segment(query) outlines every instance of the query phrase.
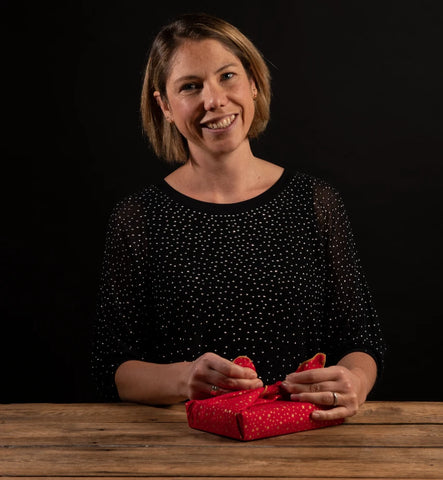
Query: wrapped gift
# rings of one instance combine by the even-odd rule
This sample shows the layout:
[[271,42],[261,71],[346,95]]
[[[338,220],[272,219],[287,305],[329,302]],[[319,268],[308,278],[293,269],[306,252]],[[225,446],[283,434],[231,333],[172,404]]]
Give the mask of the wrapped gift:
[[[316,421],[311,418],[311,412],[324,408],[311,403],[290,401],[284,390],[280,388],[281,381],[272,385],[250,390],[235,391],[202,400],[191,400],[186,403],[186,409],[189,427],[244,441],[286,434],[340,424],[344,419],[325,421]],[[312,358],[304,362],[298,367],[297,372],[315,368],[324,368],[326,356],[322,353],[318,353]],[[248,357],[242,356],[235,359],[234,363],[255,369],[254,365]]]

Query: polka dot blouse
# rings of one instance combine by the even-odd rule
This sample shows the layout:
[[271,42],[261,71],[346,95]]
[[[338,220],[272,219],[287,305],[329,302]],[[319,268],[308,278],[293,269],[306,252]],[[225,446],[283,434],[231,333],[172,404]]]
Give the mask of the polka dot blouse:
[[372,355],[380,368],[383,360],[384,344],[379,323],[357,254],[348,217],[340,195],[330,184],[307,174],[285,170],[279,180],[267,191],[252,199],[232,204],[214,204],[193,199],[174,190],[164,180],[120,201],[112,211],[107,232],[97,311],[93,352],[93,373],[97,387],[104,401],[118,399],[114,381],[115,371],[121,363],[133,359],[158,363],[191,361],[209,350],[229,359],[245,354],[251,358],[264,384],[274,383],[297,369],[298,365],[318,352],[326,353],[327,364],[333,364],[349,352],[362,351]]

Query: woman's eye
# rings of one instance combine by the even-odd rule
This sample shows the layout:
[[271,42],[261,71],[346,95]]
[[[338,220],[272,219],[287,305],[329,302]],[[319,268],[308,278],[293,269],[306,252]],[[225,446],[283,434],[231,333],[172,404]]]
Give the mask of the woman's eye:
[[235,75],[233,72],[229,72],[222,74],[222,78],[223,80],[227,80],[231,78]]
[[195,83],[188,83],[181,86],[180,90],[185,91],[189,91],[196,90],[198,87],[199,86]]

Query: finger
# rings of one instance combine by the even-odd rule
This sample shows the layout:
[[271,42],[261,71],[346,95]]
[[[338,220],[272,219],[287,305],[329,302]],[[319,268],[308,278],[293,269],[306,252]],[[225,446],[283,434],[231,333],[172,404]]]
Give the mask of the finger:
[[219,372],[225,376],[229,378],[248,379],[257,379],[257,373],[253,369],[246,367],[239,366],[228,360],[221,357],[214,358],[213,362],[209,367]]
[[[315,403],[313,404],[333,407],[335,401],[333,393],[330,391],[324,391],[326,392],[312,393],[298,393],[290,395],[290,399],[293,401]],[[336,406],[342,405],[342,396],[336,392],[337,400]]]
[[251,379],[239,379],[223,376],[221,376],[216,380],[216,384],[222,388],[230,390],[247,390],[262,387],[263,383],[259,378]]
[[332,381],[328,381],[312,383],[291,383],[285,380],[282,384],[282,387],[289,393],[315,393],[329,391],[334,391],[338,390],[337,383]]
[[230,392],[230,390],[225,389],[218,386],[219,385],[212,384],[210,386],[209,384],[208,392],[210,396],[217,396],[225,394]]
[[306,383],[318,383],[328,381],[332,381],[337,380],[337,372],[332,368],[324,368],[320,369],[314,369],[296,373],[292,373],[286,376],[285,381],[292,383],[297,383],[301,384]]
[[204,382],[198,382],[191,387],[189,393],[189,399],[196,400],[206,399],[212,397],[210,396],[219,395],[222,393],[222,389],[215,391],[213,390],[212,385]]
[[311,414],[311,418],[316,421],[321,421],[336,420],[347,417],[351,416],[355,413],[350,412],[346,407],[343,406],[339,407],[326,410],[316,410]]
[[207,383],[217,383],[217,378],[213,376],[214,372],[229,378],[257,379],[257,373],[253,370],[249,368],[240,366],[212,352],[208,352],[203,355],[193,362],[193,376],[198,379],[205,381]]
[[[240,390],[257,388],[263,386],[263,382],[257,377],[254,371],[244,366],[245,370],[249,370],[255,374],[250,378],[238,377],[232,376],[233,371],[229,367],[224,369],[219,366],[226,364],[232,363],[220,357],[218,359],[214,359],[211,363],[207,362],[206,366],[197,377],[202,383],[209,386],[214,385],[218,387],[229,391],[236,390]],[[224,370],[228,375],[224,374],[219,370]],[[244,367],[238,367],[242,370]],[[235,367],[238,365],[231,364]]]

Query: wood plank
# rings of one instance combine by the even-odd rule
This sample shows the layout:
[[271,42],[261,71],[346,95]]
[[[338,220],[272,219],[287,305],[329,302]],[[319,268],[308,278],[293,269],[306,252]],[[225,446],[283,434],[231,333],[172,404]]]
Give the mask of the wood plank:
[[396,423],[417,424],[422,423],[439,424],[443,424],[443,402],[366,402],[355,416],[346,418],[347,423],[381,423],[389,424]]
[[[67,422],[73,421],[128,422],[132,423],[145,422],[186,422],[186,413],[184,404],[161,407],[135,404],[123,403],[92,403],[58,404],[45,403],[29,404],[0,404],[0,424],[8,422],[28,422],[32,419],[37,422],[58,422],[62,421]],[[364,404],[356,416],[346,418],[347,423],[381,423],[391,424],[395,418],[395,423],[420,423],[443,424],[443,402],[379,402],[371,401]]]
[[[147,479],[152,480],[176,480],[182,478],[188,480],[213,480],[215,477],[218,480],[233,480],[233,476],[213,476],[209,477],[205,476],[192,477],[186,476],[156,476],[143,476],[137,475],[135,476],[113,477],[92,476],[94,477],[86,476],[87,477],[59,476],[51,477],[51,480],[66,480],[67,477],[70,480],[117,480],[132,480],[135,478],[139,480]],[[242,478],[249,480],[319,480],[333,480],[332,477],[311,477],[288,476],[282,477],[267,477],[269,476],[252,477],[246,476]],[[43,479],[47,480],[48,476],[34,476],[30,477],[21,475],[20,480],[38,480]],[[362,477],[357,476],[353,477],[347,477],[361,480],[374,480],[374,477]],[[398,480],[398,477],[378,477],[378,480]],[[407,480],[426,480],[426,477],[416,477],[414,478],[410,478]],[[5,476],[1,479],[12,479],[17,480],[16,476]]]
[[29,404],[6,404],[0,405],[0,424],[24,422],[28,423],[32,421],[40,423],[79,422],[122,422],[126,423],[167,422],[187,422],[184,404],[171,406],[157,407],[121,402],[123,403],[92,403],[58,404],[43,403]]
[[[2,425],[0,429],[0,447],[17,446],[83,446],[100,447],[115,446],[173,445],[193,446],[191,445],[212,446],[232,445],[237,448],[239,441],[192,429],[183,423],[151,423],[147,424],[139,423],[126,424],[122,423],[54,423],[46,424],[21,422],[19,423]],[[346,424],[342,425],[258,440],[254,442],[261,445],[278,446],[363,446],[374,447],[378,446],[425,447],[443,447],[443,425],[411,425]]]
[[214,446],[206,448],[203,454],[201,447],[94,448],[73,447],[68,450],[60,448],[27,448],[21,447],[0,449],[1,475],[54,476],[72,475],[83,476],[128,476],[135,475],[158,476],[193,476],[198,477],[212,475],[231,477],[258,477],[270,474],[279,478],[295,474],[299,477],[325,477],[354,478],[358,473],[358,477],[409,479],[413,478],[434,479],[441,479],[443,470],[443,450],[435,448],[344,448],[320,447],[322,448],[249,446],[243,444],[236,448]]

